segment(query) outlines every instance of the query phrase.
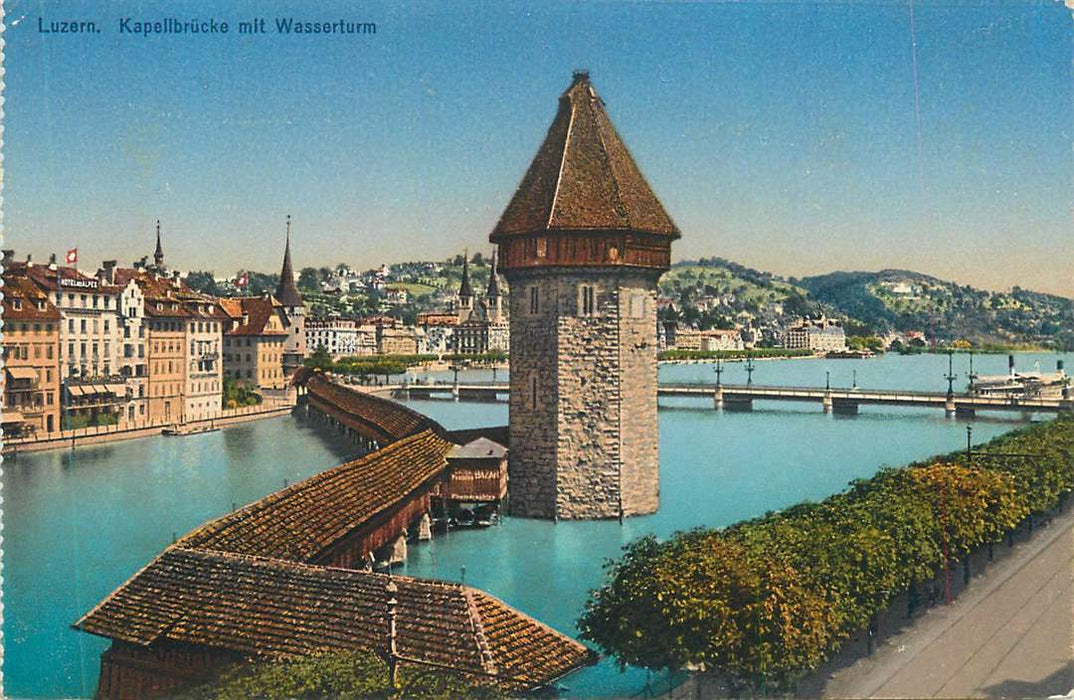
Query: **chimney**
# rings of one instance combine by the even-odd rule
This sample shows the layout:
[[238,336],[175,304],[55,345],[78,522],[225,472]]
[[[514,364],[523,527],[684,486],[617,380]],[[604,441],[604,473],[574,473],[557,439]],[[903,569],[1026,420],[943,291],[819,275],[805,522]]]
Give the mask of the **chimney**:
[[1057,373],[1063,374],[1065,366],[1064,364],[1064,360],[1062,359],[1058,359],[1057,362]]
[[1,252],[3,256],[2,261],[4,268],[8,268],[14,260],[15,251],[12,249],[5,249]]
[[57,257],[55,253],[50,253],[49,258],[49,263],[50,269],[54,269],[57,263]]
[[29,267],[33,267],[32,255],[31,254],[27,254],[26,259],[26,265],[29,269]]
[[1015,374],[1015,359],[1013,354],[1009,354],[1008,359],[1009,375],[1013,377]]
[[117,265],[117,260],[106,260],[102,262],[103,269],[99,272],[98,276],[101,281],[106,284],[111,285],[115,283],[115,277],[114,273]]

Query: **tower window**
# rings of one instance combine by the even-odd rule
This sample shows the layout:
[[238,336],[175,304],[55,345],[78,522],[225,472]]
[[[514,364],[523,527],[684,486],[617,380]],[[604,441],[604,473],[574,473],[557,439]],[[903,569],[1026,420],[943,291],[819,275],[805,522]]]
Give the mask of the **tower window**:
[[633,293],[630,298],[629,313],[631,318],[639,319],[644,318],[645,312],[645,295],[641,293]]
[[591,285],[581,285],[579,288],[578,312],[580,316],[591,316],[595,315],[595,288]]
[[539,287],[535,285],[530,287],[529,288],[529,314],[535,314],[539,313]]

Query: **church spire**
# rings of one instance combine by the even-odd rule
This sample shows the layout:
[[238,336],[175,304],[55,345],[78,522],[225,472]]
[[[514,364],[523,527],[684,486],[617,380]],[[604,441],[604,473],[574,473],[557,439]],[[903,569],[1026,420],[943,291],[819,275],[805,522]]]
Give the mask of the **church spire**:
[[463,263],[462,276],[459,293],[460,301],[466,306],[468,300],[472,299],[473,293],[468,270],[468,251],[464,251],[464,259]]
[[156,219],[156,246],[154,256],[154,261],[157,268],[163,268],[164,260],[164,255],[162,247],[161,230],[160,220]]
[[497,254],[494,250],[492,257],[492,262],[488,286],[486,296],[489,298],[501,297],[501,293],[499,285],[497,262]]
[[294,274],[291,259],[290,245],[291,217],[287,214],[286,221],[286,238],[284,259],[276,294],[277,300],[285,307],[301,307],[303,302],[295,284]]

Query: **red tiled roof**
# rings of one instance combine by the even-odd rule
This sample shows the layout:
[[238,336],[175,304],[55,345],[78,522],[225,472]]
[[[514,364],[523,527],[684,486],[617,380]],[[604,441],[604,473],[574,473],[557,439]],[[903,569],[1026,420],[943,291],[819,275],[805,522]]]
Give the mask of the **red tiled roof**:
[[260,555],[302,562],[312,562],[317,555],[371,519],[403,502],[418,488],[441,474],[447,465],[446,454],[454,446],[429,429],[359,458],[327,470],[199,527],[178,541],[184,546],[243,554]]
[[90,633],[145,646],[164,641],[228,649],[250,657],[287,658],[320,652],[365,649],[383,653],[389,646],[388,596],[396,597],[396,646],[403,662],[428,663],[478,675],[517,690],[550,682],[596,658],[587,648],[480,591],[456,584],[329,567],[319,567],[260,557],[201,551],[174,544],[74,624],[76,628]]
[[[49,301],[48,296],[26,276],[20,274],[16,275],[4,274],[3,279],[3,319],[7,320],[30,321],[59,321],[61,317],[59,310]],[[14,306],[18,299],[20,308]]]
[[[236,336],[263,336],[286,337],[288,332],[281,330],[275,330],[267,328],[269,321],[273,314],[278,313],[283,309],[280,304],[274,297],[238,297],[220,301],[227,314],[234,320],[246,317],[247,323],[241,323],[226,334]],[[227,301],[227,305],[222,304]]]
[[618,230],[646,232],[678,238],[680,233],[640,171],[605,112],[604,104],[589,82],[588,74],[577,73],[571,85],[560,98],[559,109],[543,143],[490,237],[494,243],[508,236],[556,230]]
[[385,434],[390,440],[397,440],[430,429],[439,434],[443,434],[443,428],[434,420],[397,402],[338,385],[327,380],[321,375],[313,375],[307,381],[309,392],[313,397],[323,399],[353,417]]

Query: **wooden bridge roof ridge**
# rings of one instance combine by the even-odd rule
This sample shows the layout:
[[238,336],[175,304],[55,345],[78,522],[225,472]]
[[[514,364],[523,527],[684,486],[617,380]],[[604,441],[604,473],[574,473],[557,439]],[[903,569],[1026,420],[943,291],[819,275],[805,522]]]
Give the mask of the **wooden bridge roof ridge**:
[[[387,635],[387,582],[394,581],[399,599],[401,656],[404,660],[437,665],[493,676],[499,681],[533,686],[549,682],[594,659],[592,650],[479,590],[460,583],[385,574],[281,560],[276,558],[187,547],[172,545],[72,625],[85,632],[147,646],[162,639],[236,651],[247,656],[292,657],[320,649],[381,648],[379,640]],[[507,674],[497,660],[503,658],[524,659],[524,666],[511,666]],[[482,641],[480,633],[490,624],[494,635]],[[133,624],[137,630],[125,635],[122,627]],[[498,605],[489,608],[487,600],[496,600]],[[350,624],[361,619],[371,624]]]

